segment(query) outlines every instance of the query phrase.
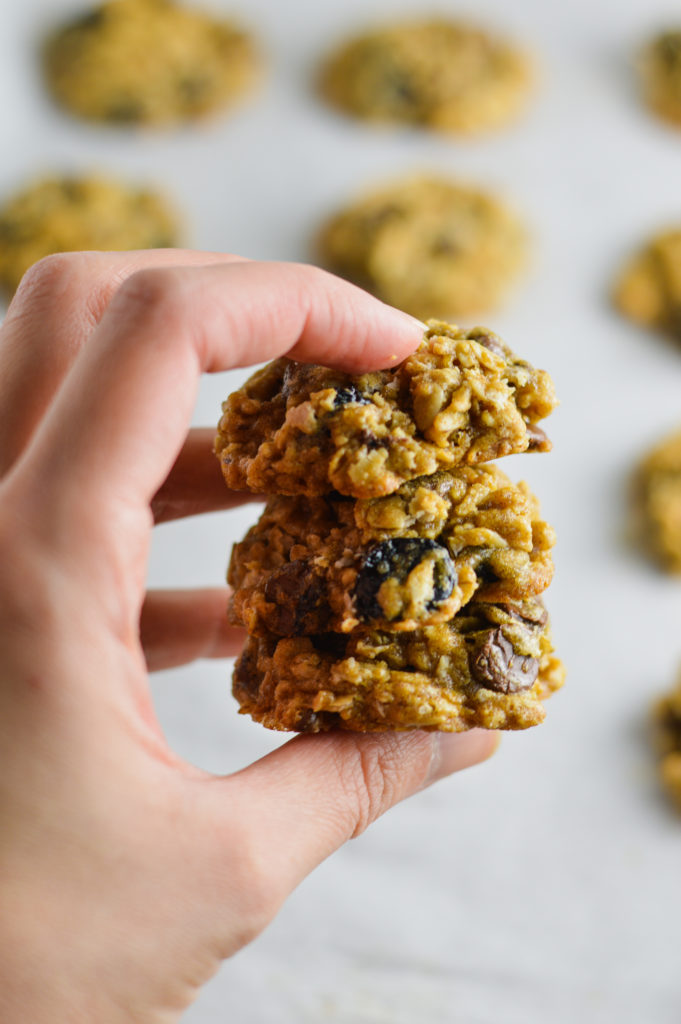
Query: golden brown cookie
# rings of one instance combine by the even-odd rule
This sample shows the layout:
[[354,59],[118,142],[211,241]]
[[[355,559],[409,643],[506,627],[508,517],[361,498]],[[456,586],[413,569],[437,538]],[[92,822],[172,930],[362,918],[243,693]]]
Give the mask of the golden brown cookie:
[[480,466],[465,466],[413,480],[388,497],[353,501],[334,495],[312,498],[300,495],[271,497],[258,521],[233,551],[227,580],[233,588],[232,621],[246,626],[251,635],[297,636],[335,631],[348,632],[361,626],[394,631],[411,630],[451,619],[469,600],[488,602],[523,599],[541,593],[552,578],[553,530],[540,518],[538,503],[525,484],[514,485],[495,464]]
[[361,286],[379,298],[424,320],[433,317],[451,319],[475,314],[496,307],[524,265],[526,256],[526,234],[516,215],[501,202],[482,190],[435,177],[414,177],[393,183],[368,193],[330,219],[321,230],[316,243],[320,262],[333,272]]
[[442,18],[398,23],[369,31],[350,40],[328,58],[320,77],[320,91],[330,103],[349,114],[372,121],[412,124],[447,133],[472,134],[498,128],[513,119],[526,101],[531,78],[529,60],[516,47],[476,26]]
[[681,431],[665,439],[650,452],[639,468],[635,483],[635,499],[639,521],[639,532],[644,545],[661,567],[670,573],[681,573]]
[[41,258],[53,253],[86,250],[119,250],[172,247],[178,242],[178,228],[175,216],[168,204],[155,192],[99,178],[54,177],[39,181],[11,198],[0,209],[0,286],[10,294],[15,290],[28,267]]
[[279,494],[323,494],[334,490],[361,499],[393,493],[406,481],[464,463],[475,464],[513,453],[550,450],[550,443],[537,423],[552,412],[557,403],[550,375],[517,357],[496,335],[482,327],[467,331],[435,320],[427,327],[420,348],[397,367],[354,377],[342,372],[280,358],[256,373],[224,403],[215,446],[227,484],[232,488]]
[[252,39],[232,22],[218,19],[196,8],[164,0],[108,0],[58,29],[48,39],[43,51],[46,80],[56,100],[71,112],[83,118],[125,125],[158,125],[191,120],[229,105],[253,84],[258,61]]
[[681,677],[675,687],[667,694],[654,703],[652,715],[654,733],[653,738],[659,758],[658,770],[660,779],[665,791],[681,812]]
[[638,63],[646,102],[653,111],[667,121],[681,128],[681,30],[669,30],[661,33],[651,40],[642,53]]
[[542,701],[563,684],[564,668],[554,655],[546,612],[538,599],[502,604],[470,603],[449,622],[410,632],[356,630],[350,634],[334,633],[296,638],[250,637],[235,668],[233,691],[242,711],[272,729],[307,732],[335,729],[370,731],[422,729],[460,732],[476,726],[491,729],[521,729],[541,723],[545,714]]
[[635,322],[655,329],[681,340],[681,228],[666,231],[655,236],[627,263],[615,286],[614,299],[616,305],[622,313]]

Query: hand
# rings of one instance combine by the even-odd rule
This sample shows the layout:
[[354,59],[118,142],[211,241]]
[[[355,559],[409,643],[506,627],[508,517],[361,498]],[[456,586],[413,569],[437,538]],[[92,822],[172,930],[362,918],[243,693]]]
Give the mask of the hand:
[[258,934],[294,887],[317,864],[392,805],[436,779],[488,757],[497,741],[480,730],[458,736],[427,733],[300,736],[234,776],[214,777],[184,762],[169,749],[153,714],[147,670],[237,652],[243,634],[225,624],[225,591],[143,593],[152,523],[249,500],[227,492],[211,449],[212,431],[188,430],[199,375],[284,355],[359,371],[395,363],[416,347],[421,333],[414,321],[353,287],[311,267],[257,263],[214,255],[162,251],[125,254],[79,254],[50,257],[28,271],[0,332],[0,755],[0,1017],[4,1024],[166,1022],[175,1020],[222,961]]

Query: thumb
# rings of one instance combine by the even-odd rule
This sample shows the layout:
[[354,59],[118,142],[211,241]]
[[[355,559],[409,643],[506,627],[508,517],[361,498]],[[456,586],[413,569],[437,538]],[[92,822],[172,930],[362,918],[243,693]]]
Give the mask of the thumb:
[[499,734],[476,729],[459,734],[416,731],[399,733],[363,733],[341,732],[297,737],[227,780],[233,797],[247,810],[248,819],[262,822],[262,840],[276,861],[276,872],[283,899],[316,866],[349,839],[356,836],[393,805],[439,779],[487,759],[497,749]]

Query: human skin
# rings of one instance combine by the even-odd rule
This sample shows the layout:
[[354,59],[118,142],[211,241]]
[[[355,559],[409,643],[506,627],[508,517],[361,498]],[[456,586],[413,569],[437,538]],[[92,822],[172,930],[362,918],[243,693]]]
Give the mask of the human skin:
[[237,653],[244,636],[226,624],[224,589],[144,593],[147,558],[153,523],[234,505],[250,498],[227,492],[210,447],[212,431],[189,429],[199,376],[288,354],[356,372],[393,364],[413,350],[421,337],[419,324],[346,283],[311,267],[257,263],[214,254],[161,251],[119,254],[72,254],[49,257],[27,272],[0,330],[0,762],[0,1018],[4,1023],[163,1024],[176,1020],[223,961],[261,932],[296,885],[319,863],[394,804],[434,781],[488,757],[497,739],[481,730],[456,736],[425,733],[365,735],[341,733],[299,737],[229,777],[211,775],[183,761],[168,747],[155,718],[147,671]]

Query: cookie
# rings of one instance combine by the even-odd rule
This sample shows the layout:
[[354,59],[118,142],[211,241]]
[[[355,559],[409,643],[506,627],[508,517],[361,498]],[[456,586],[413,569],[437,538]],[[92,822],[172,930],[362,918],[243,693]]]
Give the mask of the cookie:
[[333,491],[359,498],[370,498],[392,493],[409,480],[463,464],[478,464],[510,453],[550,450],[550,443],[538,424],[557,404],[550,376],[515,356],[497,336],[482,327],[468,331],[434,320],[426,329],[420,348],[397,367],[357,376],[280,357],[256,373],[224,403],[215,446],[228,487],[277,494],[323,494]]
[[614,293],[614,300],[617,307],[625,316],[637,323],[656,329],[681,341],[681,228],[666,231],[654,237],[628,262],[617,281]]
[[526,261],[526,232],[516,215],[500,201],[482,190],[437,177],[408,177],[372,191],[331,217],[321,230],[315,243],[318,261],[334,273],[353,282],[388,303],[424,320],[431,318],[454,319],[495,308],[507,292]]
[[654,745],[659,756],[658,768],[661,784],[681,812],[681,678],[673,690],[656,701],[652,712]]
[[639,69],[645,99],[648,105],[657,115],[681,128],[681,30],[670,30],[661,33],[651,40],[644,50],[639,60]]
[[495,602],[537,595],[547,587],[552,577],[553,530],[540,518],[538,503],[525,484],[515,485],[494,465],[464,467],[413,480],[388,497],[354,501],[335,495],[313,498],[305,496],[272,496],[258,522],[234,548],[227,580],[234,589],[231,614],[235,623],[246,626],[251,635],[297,636],[335,631],[349,632],[361,626],[393,631],[410,630],[450,620],[469,601]]
[[368,731],[421,729],[460,732],[476,726],[492,729],[523,729],[540,723],[544,717],[543,700],[562,685],[565,670],[553,651],[546,612],[538,598],[520,602],[490,604],[471,602],[449,622],[410,632],[356,630],[350,634],[333,633],[295,638],[249,637],[235,669],[233,691],[242,711],[269,728],[289,731],[316,732],[337,729]]
[[159,125],[192,120],[230,104],[252,85],[258,63],[252,38],[229,21],[219,20],[195,8],[163,0],[109,0],[56,30],[47,40],[43,51],[45,78],[56,101],[72,113],[85,119],[127,125]]
[[651,451],[640,466],[635,481],[635,501],[639,522],[639,534],[646,548],[661,567],[670,573],[681,573],[681,431],[664,440]]
[[13,197],[0,209],[0,286],[10,294],[15,290],[28,267],[41,258],[52,253],[85,250],[120,250],[173,247],[178,242],[178,228],[175,216],[168,204],[152,190],[134,188],[114,181],[97,178],[56,177],[39,181]]
[[529,59],[512,45],[473,25],[441,18],[400,23],[369,31],[350,40],[328,58],[320,76],[320,91],[327,101],[344,112],[366,120],[418,125],[435,131],[458,134],[473,134],[501,127],[514,118],[525,103],[531,80]]

